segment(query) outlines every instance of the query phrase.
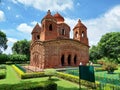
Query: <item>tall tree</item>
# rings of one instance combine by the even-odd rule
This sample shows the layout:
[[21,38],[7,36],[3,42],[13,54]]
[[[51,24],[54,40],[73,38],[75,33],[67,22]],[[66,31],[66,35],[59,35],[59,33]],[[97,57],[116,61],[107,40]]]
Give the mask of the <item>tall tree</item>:
[[3,50],[7,49],[7,41],[8,41],[5,33],[1,31],[0,32],[0,54],[1,54]]
[[21,54],[29,56],[30,54],[30,49],[29,51],[30,47],[30,41],[28,41],[25,39],[23,40],[21,40],[14,43],[12,48],[12,52],[16,54]]
[[93,45],[90,49],[89,51],[89,55],[91,56],[89,56],[91,61],[99,59],[103,56],[102,55],[98,47]]
[[106,57],[116,60],[118,62],[119,62],[120,56],[120,32],[110,32],[112,33],[108,33],[102,36],[101,40],[99,42],[97,47],[98,47],[101,53],[104,57]]

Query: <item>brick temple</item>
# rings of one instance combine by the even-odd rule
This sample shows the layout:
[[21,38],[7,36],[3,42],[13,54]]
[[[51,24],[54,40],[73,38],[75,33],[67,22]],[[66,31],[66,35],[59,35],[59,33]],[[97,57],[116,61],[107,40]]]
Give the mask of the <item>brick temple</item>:
[[30,51],[30,56],[31,54],[30,61],[30,65],[33,66],[43,69],[46,68],[57,68],[69,66],[77,66],[81,63],[80,62],[85,65],[89,60],[89,45],[87,35],[87,29],[85,25],[79,20],[78,21],[74,27],[73,30],[73,38],[70,38],[70,30],[71,30],[69,25],[68,24],[64,22],[64,17],[63,17],[58,13],[57,13],[54,15],[52,15],[49,9],[46,15],[45,15],[41,21],[41,27],[38,23],[33,29],[32,33],[32,39]]

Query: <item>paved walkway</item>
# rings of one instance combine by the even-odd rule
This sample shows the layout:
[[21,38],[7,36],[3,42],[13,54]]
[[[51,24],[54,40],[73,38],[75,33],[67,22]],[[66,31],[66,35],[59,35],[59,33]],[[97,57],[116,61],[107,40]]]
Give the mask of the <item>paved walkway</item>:
[[27,69],[27,72],[40,72],[44,70],[37,67],[31,66],[25,66],[23,67]]

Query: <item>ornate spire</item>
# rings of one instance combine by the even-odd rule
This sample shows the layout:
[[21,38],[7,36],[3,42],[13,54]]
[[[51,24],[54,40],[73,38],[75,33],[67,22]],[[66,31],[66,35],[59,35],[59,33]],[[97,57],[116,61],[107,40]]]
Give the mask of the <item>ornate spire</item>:
[[47,13],[47,14],[51,15],[51,13],[49,9]]

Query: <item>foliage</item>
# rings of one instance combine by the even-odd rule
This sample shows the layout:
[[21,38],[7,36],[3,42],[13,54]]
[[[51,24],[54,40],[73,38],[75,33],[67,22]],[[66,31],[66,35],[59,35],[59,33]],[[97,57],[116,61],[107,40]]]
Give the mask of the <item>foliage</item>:
[[14,54],[10,55],[9,56],[9,61],[13,62],[14,63],[23,63],[27,61],[29,59],[25,56],[27,55]]
[[19,65],[20,64],[15,64],[16,68],[17,67],[25,73],[26,73],[26,69]]
[[0,69],[0,79],[4,79],[6,76],[6,70],[4,69]]
[[97,60],[97,64],[103,65],[105,63],[105,59],[101,58],[102,59]]
[[0,64],[2,64],[8,61],[9,59],[8,55],[4,54],[0,54]]
[[4,63],[8,64],[17,63],[24,63],[28,61],[28,59],[26,55],[15,54],[9,55],[4,54],[0,54],[0,64],[4,64]]
[[105,57],[109,58],[110,62],[112,59],[112,61],[116,61],[118,64],[120,61],[120,32],[111,32],[109,33],[108,33],[102,36],[102,37],[99,42],[97,46],[93,46],[90,50],[90,60],[95,60]]
[[105,62],[107,63],[103,64],[103,68],[108,71],[109,74],[114,72],[114,70],[117,70],[117,64],[116,64],[112,62]]
[[96,73],[97,72],[101,71],[105,71],[105,69],[100,67],[101,68],[95,68]]
[[51,77],[57,73],[55,69],[45,69],[45,75],[49,76],[49,79],[51,79]]
[[[77,76],[72,75],[60,72],[59,73],[58,71],[56,76],[64,79],[67,80],[71,81],[75,83],[79,84],[79,77]],[[83,85],[91,88],[95,87],[94,84],[94,83],[83,80],[80,80],[82,86]],[[97,87],[97,82],[96,85]]]
[[21,76],[25,73],[17,67],[18,66],[12,65],[13,69],[17,72],[18,75],[21,79]]
[[118,61],[119,63],[118,58],[120,58],[120,32],[110,32],[112,33],[108,33],[103,36],[102,37],[98,44],[98,48],[100,49],[101,54],[105,57],[107,57],[117,61],[117,63]]
[[0,90],[57,90],[57,84],[49,81],[44,81],[46,82],[37,83],[39,82],[23,82],[16,84],[1,84],[0,86]]
[[101,57],[101,52],[100,52],[98,47],[93,45],[90,49],[89,51],[89,55],[91,56],[89,56],[91,61],[94,62],[94,60],[100,59],[102,56]]
[[7,49],[7,41],[8,41],[5,33],[0,30],[0,55],[2,53],[2,49],[5,49],[3,50]]
[[21,79],[25,79],[34,78],[42,77],[46,77],[47,76],[43,73],[45,72],[34,72],[36,73],[32,72],[34,73],[23,73],[25,74],[21,75]]
[[20,68],[20,66],[12,65],[13,68],[21,79],[26,79],[33,78],[44,77],[47,76],[43,73],[45,72],[37,72],[29,73],[25,73],[23,69]]
[[14,43],[12,48],[12,52],[15,54],[21,54],[25,55],[29,57],[30,53],[30,41],[28,41],[25,39],[23,40],[21,40]]
[[0,69],[6,69],[6,66],[4,65],[0,65]]

